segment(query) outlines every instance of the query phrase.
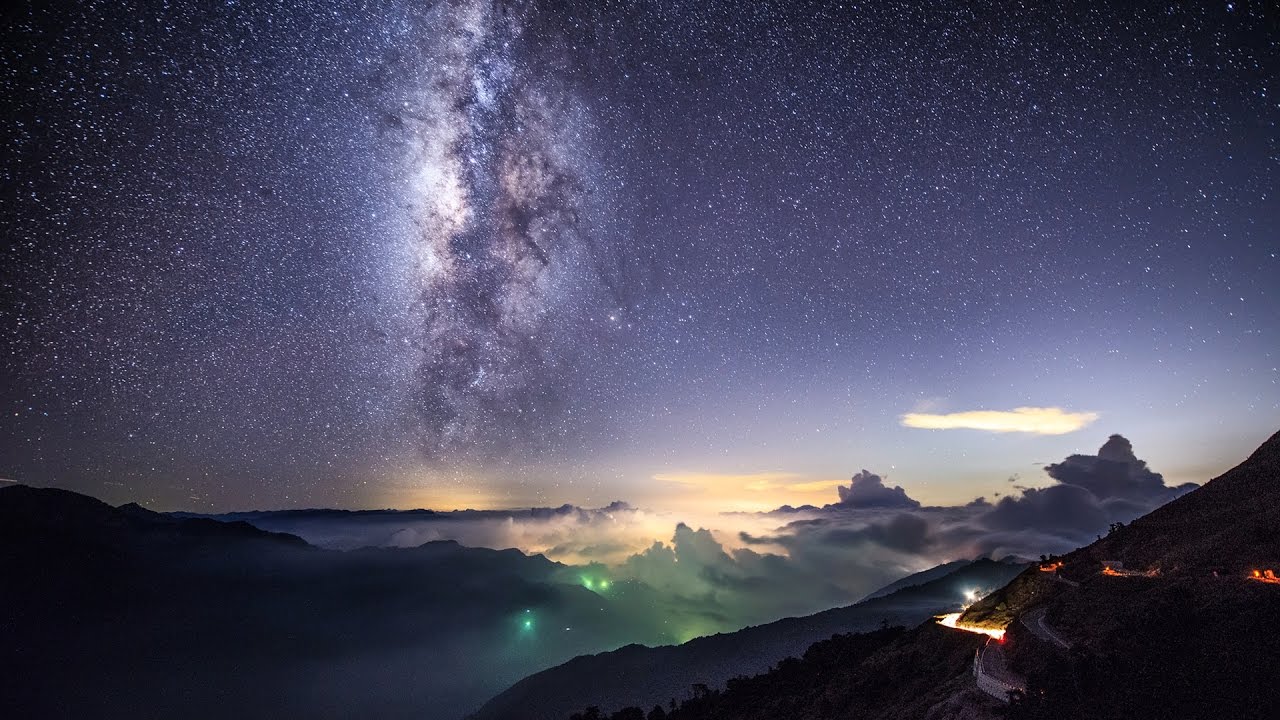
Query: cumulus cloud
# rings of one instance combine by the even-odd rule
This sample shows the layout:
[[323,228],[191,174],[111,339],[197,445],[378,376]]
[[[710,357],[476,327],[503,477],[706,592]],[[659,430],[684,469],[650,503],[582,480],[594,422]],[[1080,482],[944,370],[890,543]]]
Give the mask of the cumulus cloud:
[[928,429],[974,429],[1000,433],[1017,432],[1047,435],[1058,435],[1073,432],[1083,428],[1098,419],[1099,414],[1091,412],[1069,412],[1057,407],[1019,407],[1008,411],[980,410],[941,414],[919,413],[906,413],[901,418],[901,424],[906,427]]
[[1106,532],[1110,523],[1129,521],[1194,488],[1194,484],[1171,487],[1135,455],[1129,440],[1114,434],[1095,455],[1074,454],[1043,469],[1053,483],[1047,487],[1016,486],[1016,492],[992,502],[983,497],[958,507],[921,507],[900,488],[886,487],[882,479],[866,470],[858,474],[850,486],[838,489],[841,502],[817,508],[779,510],[770,515],[786,523],[771,532],[740,532],[736,539],[743,544],[785,553],[788,561],[819,577],[885,572],[894,568],[925,567],[961,557],[1017,555],[1024,557],[1067,551],[1093,540],[1095,535]]
[[[1170,487],[1138,457],[1125,437],[1109,437],[1095,455],[1076,454],[1044,467],[1049,486],[1018,485],[1011,495],[952,507],[923,507],[900,487],[886,485],[883,478],[865,469],[835,491],[839,502],[763,512],[650,512],[619,503],[595,510],[568,506],[510,511],[321,513],[278,513],[243,518],[268,529],[292,532],[316,543],[346,548],[374,545],[408,546],[441,539],[496,549],[514,547],[574,565],[563,569],[570,582],[583,572],[652,588],[664,604],[660,611],[699,633],[720,631],[790,615],[802,615],[849,603],[908,574],[961,558],[1027,556],[1067,551],[1088,542],[1114,522],[1128,522],[1195,486]],[[798,475],[780,474],[680,476],[694,493],[712,498],[735,489],[747,496],[802,481]]]
[[883,547],[907,553],[919,553],[925,550],[932,542],[927,521],[916,515],[904,513],[893,516],[883,523],[873,523],[859,529],[840,528],[827,531],[823,539],[828,544],[860,544],[870,541]]
[[1150,470],[1145,462],[1137,458],[1129,441],[1121,435],[1112,435],[1095,455],[1073,454],[1061,462],[1045,466],[1045,472],[1058,483],[1043,489],[1025,488],[1020,495],[1002,498],[984,520],[992,529],[1005,530],[1026,528],[1046,532],[1059,532],[1069,545],[1084,542],[1113,522],[1127,522],[1195,488],[1194,482],[1172,487],[1166,485],[1162,476]]
[[[633,556],[615,570],[618,576],[637,580],[660,591],[677,602],[683,599],[707,613],[707,619],[724,628],[761,622],[787,615],[804,614],[847,602],[855,593],[837,583],[839,576],[820,576],[794,559],[774,553],[760,553],[748,548],[728,548],[707,528],[694,529],[684,523],[678,523],[669,544],[658,541],[643,552]],[[856,579],[859,584],[879,581],[864,576]],[[806,588],[806,593],[796,593],[795,588],[802,585]]]
[[839,505],[848,507],[879,508],[920,508],[920,503],[909,497],[901,486],[887,487],[881,477],[864,469],[852,478],[850,486],[838,486]]

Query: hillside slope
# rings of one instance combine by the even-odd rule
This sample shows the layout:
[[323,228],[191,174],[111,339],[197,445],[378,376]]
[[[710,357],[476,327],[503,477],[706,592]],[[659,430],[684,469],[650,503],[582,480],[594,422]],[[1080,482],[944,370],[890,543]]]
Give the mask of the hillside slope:
[[[1280,436],[1277,432],[1242,463],[1194,491],[1063,557],[1057,576],[1032,569],[970,609],[960,621],[1009,628],[1006,638],[1012,668],[1028,678],[1029,697],[1013,706],[1014,718],[1158,718],[1275,717],[1275,689],[1280,681],[1280,586],[1249,580],[1250,571],[1259,567],[1280,570]],[[1044,609],[1044,622],[1071,646],[1069,650],[1057,649],[1029,630],[1023,619],[1036,608]],[[1126,574],[1104,574],[1108,564]]]
[[[980,635],[955,632],[929,622],[908,631],[896,627],[863,634],[842,634],[814,644],[799,658],[787,658],[766,674],[731,679],[724,690],[703,691],[672,709],[651,709],[647,717],[656,720],[826,720],[897,720],[905,718],[928,718],[932,720],[994,720],[998,702],[974,688],[969,670],[975,650],[984,642]],[[570,715],[568,720],[640,720],[646,714],[636,706],[607,715],[590,709]]]
[[[982,634],[947,629],[930,621],[898,637],[847,635],[814,645],[800,660],[784,661],[766,674],[731,681],[724,691],[713,690],[649,717],[664,720],[712,720],[918,718],[933,720],[1168,720],[1272,719],[1278,716],[1280,672],[1280,585],[1248,579],[1247,571],[1257,563],[1280,571],[1280,437],[1277,433],[1243,463],[1199,489],[1064,557],[1059,573],[1030,568],[964,612],[960,624],[1006,628],[1000,648],[1010,670],[1024,679],[1027,690],[1006,706],[977,689],[970,668],[975,649],[989,642]],[[576,716],[636,720],[646,716],[639,706],[608,715],[580,710]],[[1104,561],[1119,561],[1135,575],[1103,574]]]
[[901,589],[920,585],[941,578],[970,564],[971,560],[958,560],[939,565],[929,569],[909,575],[868,594],[858,601],[861,602],[889,595]]
[[0,488],[0,678],[22,678],[0,694],[0,718],[299,717],[456,718],[521,677],[587,652],[666,637],[660,619],[650,609],[654,591],[629,586],[605,598],[563,578],[565,566],[514,550],[494,551],[439,541],[405,549],[321,550],[291,535],[263,531],[245,523],[165,516],[134,505],[114,507],[75,492],[9,485]]
[[1247,460],[1201,487],[1159,508],[1091,545],[1067,556],[1065,572],[1092,572],[1094,562],[1111,559],[1121,560],[1127,568],[1158,571],[1165,575],[1183,573],[1203,574],[1217,570],[1221,573],[1242,574],[1261,565],[1275,565],[1280,559],[1280,433],[1276,433],[1255,451]]
[[678,646],[648,647],[633,645],[611,652],[576,658],[565,664],[525,678],[484,705],[472,718],[476,720],[522,719],[535,720],[562,720],[574,711],[593,705],[609,712],[625,706],[648,707],[686,698],[695,683],[714,689],[722,687],[733,677],[763,673],[786,657],[800,657],[813,643],[841,633],[871,630],[883,624],[912,626],[935,614],[958,609],[967,589],[999,587],[1026,566],[984,559],[967,563],[947,575],[851,606],[799,618],[790,618],[733,632],[695,639]]
[[[1150,574],[1168,580],[1181,576],[1203,579],[1243,578],[1259,567],[1280,568],[1280,433],[1276,433],[1240,464],[1194,490],[1114,531],[1093,543],[1062,556],[1058,577],[1097,586],[1095,580],[1106,563],[1120,562],[1127,572]],[[1028,609],[1063,594],[1070,584],[1058,582],[1051,574],[1029,570],[1008,585],[969,608],[961,621],[982,626],[1003,627]],[[1133,585],[1137,578],[1127,578]]]

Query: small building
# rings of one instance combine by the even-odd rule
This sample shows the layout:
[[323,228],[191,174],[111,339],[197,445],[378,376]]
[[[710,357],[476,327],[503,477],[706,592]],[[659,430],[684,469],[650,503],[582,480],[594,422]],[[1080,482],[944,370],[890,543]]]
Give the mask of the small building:
[[1280,584],[1280,577],[1278,577],[1275,570],[1271,569],[1256,569],[1251,571],[1248,577],[1253,580],[1271,584]]

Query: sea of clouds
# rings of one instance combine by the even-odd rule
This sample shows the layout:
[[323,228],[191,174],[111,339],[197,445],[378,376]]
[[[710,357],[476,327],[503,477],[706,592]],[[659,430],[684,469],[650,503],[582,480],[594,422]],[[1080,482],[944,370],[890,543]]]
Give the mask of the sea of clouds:
[[683,599],[722,620],[725,629],[848,604],[905,575],[957,559],[1016,556],[1027,558],[1067,551],[1091,542],[1114,522],[1128,522],[1196,487],[1193,483],[1172,487],[1135,455],[1128,439],[1113,434],[1095,455],[1072,455],[1043,469],[1053,484],[1041,488],[1023,487],[993,503],[981,497],[963,506],[925,506],[874,473],[862,470],[826,506],[783,507],[767,513],[669,513],[638,508],[619,502],[595,510],[569,506],[502,511],[418,512],[293,512],[237,515],[264,529],[294,533],[318,546],[339,549],[369,546],[411,547],[442,539],[473,547],[514,548],[583,569],[584,576],[641,582],[677,602]]

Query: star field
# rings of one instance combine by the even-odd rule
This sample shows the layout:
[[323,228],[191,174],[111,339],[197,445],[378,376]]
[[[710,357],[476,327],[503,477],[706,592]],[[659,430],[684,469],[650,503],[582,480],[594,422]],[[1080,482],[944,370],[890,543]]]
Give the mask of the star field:
[[170,507],[215,508],[384,504],[594,502],[645,496],[660,471],[750,472],[782,469],[813,477],[846,477],[860,466],[891,467],[926,501],[971,496],[1039,457],[1061,457],[1072,446],[902,429],[897,416],[917,410],[1059,406],[1092,412],[1137,440],[1172,478],[1203,480],[1202,469],[1237,457],[1280,422],[1277,96],[1277,17],[1261,3],[1192,3],[1136,8],[1124,3],[776,3],[464,2],[369,4],[341,1],[308,3],[30,3],[8,12],[0,75],[8,112],[3,160],[3,401],[0,476]]

